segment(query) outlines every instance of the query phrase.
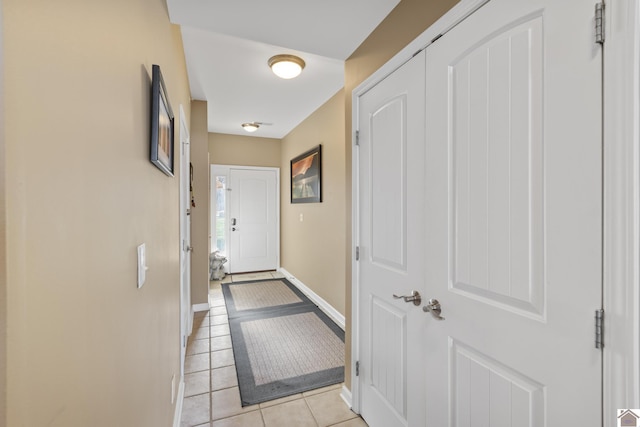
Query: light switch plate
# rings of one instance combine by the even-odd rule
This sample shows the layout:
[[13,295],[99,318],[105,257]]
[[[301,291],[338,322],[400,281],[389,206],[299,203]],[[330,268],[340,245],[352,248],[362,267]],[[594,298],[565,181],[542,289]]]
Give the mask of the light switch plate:
[[146,265],[146,245],[143,243],[137,247],[137,270],[138,274],[137,281],[137,287],[140,288],[143,286],[146,279],[146,271],[148,268]]

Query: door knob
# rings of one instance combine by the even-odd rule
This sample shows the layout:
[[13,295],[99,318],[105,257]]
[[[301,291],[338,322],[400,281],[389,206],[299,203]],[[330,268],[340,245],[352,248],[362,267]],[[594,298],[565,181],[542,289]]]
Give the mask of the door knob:
[[445,318],[441,316],[441,306],[438,300],[436,299],[430,299],[427,304],[427,305],[422,307],[423,311],[426,312],[430,312],[436,320],[445,320]]
[[231,231],[232,229],[232,231],[236,231],[236,227],[232,227]]
[[419,292],[415,290],[411,292],[411,295],[407,295],[399,296],[395,294],[393,294],[394,299],[404,299],[405,302],[413,302],[414,305],[419,306],[421,303],[421,296]]

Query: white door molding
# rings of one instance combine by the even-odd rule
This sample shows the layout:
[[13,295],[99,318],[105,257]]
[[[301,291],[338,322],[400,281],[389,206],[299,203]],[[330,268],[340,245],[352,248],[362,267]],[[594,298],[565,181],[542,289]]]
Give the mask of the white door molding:
[[636,0],[606,1],[605,17],[604,94],[604,246],[604,308],[605,312],[603,413],[605,427],[616,426],[616,410],[620,408],[640,408],[640,195],[640,31],[640,6]]
[[172,398],[177,398],[174,419],[174,426],[180,423],[184,390],[184,370],[186,354],[186,341],[191,332],[192,326],[191,290],[190,249],[190,218],[188,214],[189,208],[189,180],[190,146],[189,128],[187,124],[183,104],[179,105],[179,151],[180,155],[179,210],[179,231],[180,291],[179,295],[180,309],[180,335],[178,340],[180,349],[180,375],[178,383],[178,390],[172,390]]

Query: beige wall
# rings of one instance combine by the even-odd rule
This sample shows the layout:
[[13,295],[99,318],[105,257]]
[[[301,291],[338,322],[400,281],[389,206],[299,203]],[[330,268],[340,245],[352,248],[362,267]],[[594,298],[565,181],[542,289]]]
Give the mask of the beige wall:
[[[170,387],[172,375],[179,377],[179,279],[178,158],[175,178],[169,178],[149,162],[150,76],[152,63],[161,66],[178,127],[180,103],[190,115],[189,89],[179,28],[170,24],[164,0],[117,0],[85,3],[72,0],[4,0],[5,107],[8,299],[8,426],[172,426],[174,409]],[[136,288],[136,245],[147,244],[147,282],[141,290]]]
[[352,196],[351,191],[352,182],[351,177],[352,148],[351,143],[353,131],[352,126],[352,91],[385,63],[419,35],[458,2],[458,0],[441,0],[430,2],[422,0],[402,0],[345,62],[345,118],[346,128],[345,137],[347,142],[344,147],[344,152],[346,164],[345,176],[346,195],[346,207],[344,219],[347,225],[345,244],[346,258],[346,294],[345,298],[347,327],[346,336],[347,347],[345,376],[348,388],[350,388],[351,367],[351,349],[349,345],[351,338],[351,256],[353,245],[351,237],[351,200]]
[[5,174],[6,168],[4,127],[4,73],[3,50],[3,39],[4,27],[2,23],[2,0],[0,0],[0,426],[6,426],[6,386],[7,362],[6,351],[7,303],[6,286],[7,282],[6,245],[6,206],[5,199],[6,195],[5,186]]
[[191,208],[191,244],[193,248],[191,264],[191,304],[201,304],[208,303],[209,267],[209,217],[210,213],[209,192],[208,128],[207,123],[207,103],[203,101],[191,101],[191,131],[190,135],[191,155],[191,163],[193,167],[193,195],[196,206]]
[[[345,313],[345,266],[343,261],[346,257],[344,244],[345,228],[344,216],[345,206],[344,119],[344,91],[342,89],[286,136],[282,142],[281,177],[281,265],[341,313]],[[322,143],[322,203],[290,204],[290,159]],[[298,220],[303,214],[303,221]]]
[[265,138],[250,136],[210,133],[209,136],[209,145],[210,163],[213,164],[255,166],[272,167],[280,167],[281,139]]

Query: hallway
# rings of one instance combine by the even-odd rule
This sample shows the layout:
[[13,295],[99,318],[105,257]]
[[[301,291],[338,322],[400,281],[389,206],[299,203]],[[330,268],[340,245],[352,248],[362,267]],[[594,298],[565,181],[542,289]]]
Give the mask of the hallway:
[[[366,423],[354,413],[349,410],[340,396],[341,384],[327,387],[243,408],[240,404],[240,398],[225,305],[220,282],[211,282],[209,291],[210,311],[195,313],[193,331],[187,346],[187,355],[185,363],[185,395],[182,413],[181,427],[306,427],[367,427]],[[254,280],[275,277],[283,277],[278,273],[251,274],[227,276],[224,281],[239,281]]]

